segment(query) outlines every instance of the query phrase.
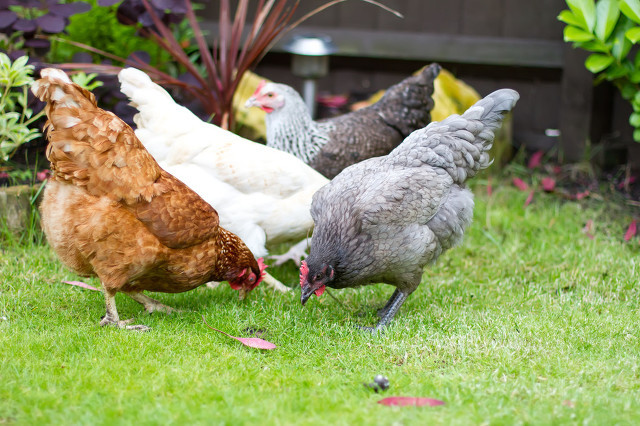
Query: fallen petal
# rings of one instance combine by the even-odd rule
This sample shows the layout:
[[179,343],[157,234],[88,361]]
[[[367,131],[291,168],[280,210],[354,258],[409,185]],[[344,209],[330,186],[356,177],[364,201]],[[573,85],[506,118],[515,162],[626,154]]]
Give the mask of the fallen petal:
[[203,315],[202,317],[203,321],[207,327],[211,329],[227,336],[240,342],[245,345],[253,348],[271,350],[276,348],[276,345],[268,341],[258,338],[246,338],[236,337],[217,329],[212,327],[208,324]]
[[435,406],[444,405],[446,402],[439,400],[430,398],[410,397],[387,397],[377,402],[380,404],[390,406]]
[[541,183],[542,187],[545,192],[553,192],[555,188],[556,184],[556,183],[555,179],[548,177],[546,177],[542,179]]
[[637,225],[635,220],[632,220],[626,232],[624,237],[624,241],[628,241],[636,235],[637,231]]
[[93,286],[83,282],[77,281],[64,281],[62,282],[71,285],[76,286],[95,291],[100,291],[99,289]]
[[534,195],[535,190],[531,190],[528,195],[527,199],[526,199],[523,207],[525,208],[532,202]]
[[528,168],[531,169],[537,168],[541,163],[541,160],[545,152],[541,151],[536,151],[530,158],[528,164]]
[[528,184],[523,181],[522,179],[516,177],[512,179],[512,183],[520,190],[522,191],[526,191],[528,188]]

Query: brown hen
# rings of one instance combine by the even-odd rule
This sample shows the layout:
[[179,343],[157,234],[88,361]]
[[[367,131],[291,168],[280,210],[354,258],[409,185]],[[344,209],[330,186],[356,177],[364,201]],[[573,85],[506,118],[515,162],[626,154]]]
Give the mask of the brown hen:
[[48,140],[47,157],[51,163],[52,176],[47,184],[41,208],[42,223],[47,239],[64,264],[82,276],[97,275],[101,282],[106,301],[106,313],[99,325],[115,325],[122,328],[145,330],[149,328],[120,320],[115,303],[115,293],[123,292],[144,306],[148,312],[159,311],[170,312],[172,309],[143,294],[143,290],[173,293],[188,291],[210,281],[226,281],[243,295],[259,284],[264,266],[236,235],[220,227],[217,212],[188,187],[161,168],[136,137],[132,129],[112,113],[99,108],[92,93],[72,83],[65,73],[56,69],[44,69],[41,73],[42,78],[33,84],[32,91],[40,99],[47,102],[45,110],[49,120],[45,126]]

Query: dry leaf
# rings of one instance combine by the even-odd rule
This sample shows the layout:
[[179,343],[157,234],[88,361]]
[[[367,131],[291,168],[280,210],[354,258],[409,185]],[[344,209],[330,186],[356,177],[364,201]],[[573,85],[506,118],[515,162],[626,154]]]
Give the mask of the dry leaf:
[[76,286],[95,291],[100,291],[99,289],[91,285],[87,284],[83,282],[77,281],[64,281],[62,282],[71,285]]
[[262,339],[258,338],[246,338],[236,337],[217,329],[212,327],[208,324],[203,315],[202,319],[206,326],[211,329],[218,332],[238,341],[245,345],[253,348],[271,350],[276,348],[276,345],[272,343]]
[[523,181],[522,179],[516,177],[512,179],[512,183],[520,190],[522,191],[526,191],[528,188],[528,184]]
[[532,202],[534,195],[535,190],[531,190],[525,202],[523,207],[525,208]]
[[528,168],[531,169],[537,168],[541,164],[541,160],[545,152],[541,151],[536,151],[530,158],[528,164]]
[[637,231],[637,225],[635,220],[632,220],[624,236],[624,241],[628,241],[636,235]]
[[390,406],[435,406],[444,405],[446,402],[439,400],[430,398],[410,397],[387,397],[377,402],[380,404]]
[[556,183],[555,179],[548,177],[544,177],[541,182],[542,188],[545,192],[553,192],[555,189]]

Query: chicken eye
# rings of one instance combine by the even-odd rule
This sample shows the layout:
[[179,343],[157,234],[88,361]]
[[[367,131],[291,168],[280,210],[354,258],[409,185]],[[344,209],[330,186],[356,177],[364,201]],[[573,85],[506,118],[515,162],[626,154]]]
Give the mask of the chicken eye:
[[275,95],[274,94],[270,92],[266,94],[267,97],[271,98]]
[[248,280],[250,284],[253,284],[254,283],[256,279],[255,275],[251,274],[251,275]]
[[315,280],[320,280],[322,279],[324,275],[323,272],[319,272],[317,275],[316,273]]

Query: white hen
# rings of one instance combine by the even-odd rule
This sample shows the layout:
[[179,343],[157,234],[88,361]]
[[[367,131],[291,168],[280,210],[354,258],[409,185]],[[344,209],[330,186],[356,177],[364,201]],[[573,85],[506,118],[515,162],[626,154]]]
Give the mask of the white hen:
[[212,124],[204,122],[186,108],[177,104],[163,88],[156,84],[142,71],[128,67],[119,73],[120,89],[140,112],[133,118],[137,126],[136,135],[163,168],[181,180],[215,208],[219,215],[221,225],[239,236],[257,257],[268,255],[267,246],[280,243],[298,241],[306,236],[313,226],[310,210],[312,196],[319,188],[328,183],[327,179],[293,155],[250,141]]

